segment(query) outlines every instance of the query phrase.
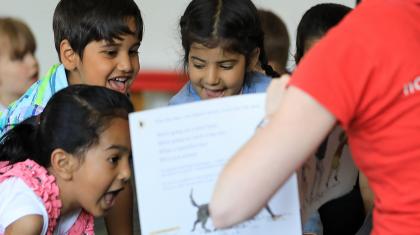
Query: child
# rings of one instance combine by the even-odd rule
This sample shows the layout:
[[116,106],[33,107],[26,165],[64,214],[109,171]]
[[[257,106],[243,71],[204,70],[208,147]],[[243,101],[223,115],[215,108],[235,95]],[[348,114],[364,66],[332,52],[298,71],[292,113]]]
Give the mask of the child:
[[[106,87],[125,94],[129,93],[129,88],[139,69],[138,49],[143,36],[143,23],[139,8],[133,0],[109,0],[105,1],[99,0],[61,0],[56,7],[53,18],[53,25],[55,45],[61,64],[52,66],[45,77],[36,83],[18,100],[9,106],[7,110],[0,116],[0,136],[17,124],[29,117],[39,114],[54,93],[70,85],[79,84],[97,85]],[[106,217],[107,227],[110,234],[132,234],[132,201],[131,188],[128,187],[118,201],[113,211]]]
[[306,52],[327,33],[330,29],[338,24],[352,9],[349,7],[340,4],[330,3],[322,3],[324,4],[319,4],[312,7],[304,13],[298,25],[297,31],[296,44],[296,51],[295,58],[296,64],[298,64]]
[[[358,182],[355,180],[353,189],[342,186],[341,190],[345,190],[345,195],[326,203],[318,210],[321,217],[323,230],[323,235],[336,234],[355,234],[363,221],[364,217],[363,205]],[[296,48],[296,53],[295,58],[297,64],[302,58],[309,50],[316,43],[333,27],[339,23],[352,9],[341,4],[327,3],[316,5],[307,10],[299,23],[297,31]],[[351,157],[349,153],[345,154],[347,150],[343,151],[338,156],[328,156],[326,149],[338,149],[340,145],[340,141],[336,139],[342,135],[343,131],[340,127],[336,127],[315,153],[317,174],[315,175],[317,184],[312,187],[322,188],[325,183],[322,179],[322,172],[330,172],[330,177],[327,177],[327,182],[334,181],[333,174],[338,174],[338,170],[344,170],[348,173],[348,177],[356,176],[357,169],[350,160],[345,161],[344,157]],[[330,161],[338,163],[343,161],[352,163],[334,170],[327,164],[325,168],[325,161]],[[330,193],[335,190],[327,187],[324,191],[330,190]],[[330,155],[335,153],[335,151],[330,151]],[[344,195],[341,192],[337,195]],[[302,175],[305,170],[301,170]],[[332,158],[338,157],[338,160]]]
[[18,19],[6,17],[0,17],[0,45],[2,45],[2,49],[0,51],[0,113],[5,110],[8,105],[20,97],[32,84],[38,80],[38,63],[36,57],[35,58],[36,43],[34,36],[29,28],[25,23]]
[[272,78],[251,70],[257,66],[265,69],[266,74],[274,77],[279,76],[267,63],[264,45],[264,37],[257,10],[253,3],[248,0],[193,0],[187,7],[180,21],[182,43],[185,53],[184,62],[190,81],[168,103],[172,105],[198,101],[206,99],[249,93],[265,92]]
[[142,37],[143,23],[139,9],[134,0],[111,0],[107,1],[95,0],[86,1],[82,0],[61,0],[54,11],[53,25],[55,45],[61,64],[52,66],[45,77],[32,86],[21,98],[12,104],[8,108],[0,117],[0,135],[15,125],[29,117],[40,113],[51,96],[57,91],[69,85],[78,84],[84,84],[104,86],[114,90],[127,94],[130,86],[139,70],[138,50]]
[[263,74],[252,71],[258,63],[268,76],[275,77],[279,75],[268,65],[264,47],[264,36],[255,6],[250,0],[217,0],[192,0],[180,20],[180,27],[182,44],[184,51],[184,66],[190,81],[169,101],[170,105],[192,102],[207,99],[249,93],[264,92],[271,79]]
[[287,71],[286,67],[288,59],[289,51],[289,46],[290,42],[288,32],[285,24],[279,16],[268,10],[259,9],[258,11],[259,17],[264,34],[264,48],[267,55],[268,63],[272,66],[274,70],[280,74],[286,73]]
[[130,140],[128,126],[128,113],[133,112],[133,107],[127,97],[121,93],[97,86],[75,85],[64,89],[53,95],[35,124],[21,123],[1,137],[0,154],[0,234],[93,234],[93,216],[101,216],[105,214],[113,207],[117,195],[126,188],[131,175],[129,160],[131,153]]

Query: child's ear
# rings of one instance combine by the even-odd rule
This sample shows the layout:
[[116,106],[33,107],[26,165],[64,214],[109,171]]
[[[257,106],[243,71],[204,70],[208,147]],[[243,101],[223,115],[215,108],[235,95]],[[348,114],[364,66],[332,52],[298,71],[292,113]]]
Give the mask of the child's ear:
[[53,169],[55,173],[55,175],[66,181],[68,181],[72,179],[73,173],[77,168],[78,166],[78,162],[76,158],[71,154],[68,153],[64,150],[59,148],[54,150],[51,154],[51,166]]
[[74,70],[78,64],[79,60],[79,56],[78,55],[73,49],[70,44],[70,42],[66,39],[60,42],[60,57],[61,61],[66,69],[69,70]]
[[248,71],[255,70],[253,69],[257,68],[257,66],[259,62],[260,49],[258,48],[256,48],[251,54],[249,61]]

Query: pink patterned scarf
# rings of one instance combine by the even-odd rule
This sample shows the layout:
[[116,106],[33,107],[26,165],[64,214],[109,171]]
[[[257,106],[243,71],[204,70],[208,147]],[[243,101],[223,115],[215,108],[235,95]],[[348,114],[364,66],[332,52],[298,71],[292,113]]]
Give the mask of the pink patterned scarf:
[[[11,177],[17,177],[21,179],[42,199],[49,217],[47,235],[52,235],[57,223],[57,221],[60,215],[60,210],[62,206],[61,200],[59,198],[59,189],[54,176],[48,174],[47,170],[30,159],[7,166],[8,162],[0,162],[0,183]],[[82,210],[73,226],[69,229],[68,235],[94,235],[94,220],[92,215],[83,210]]]

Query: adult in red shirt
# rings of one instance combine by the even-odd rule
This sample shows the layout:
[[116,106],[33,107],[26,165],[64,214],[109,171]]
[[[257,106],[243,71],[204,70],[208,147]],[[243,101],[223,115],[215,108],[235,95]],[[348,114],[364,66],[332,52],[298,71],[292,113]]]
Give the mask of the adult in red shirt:
[[[351,150],[356,164],[367,177],[375,196],[372,234],[418,234],[420,230],[420,48],[420,0],[365,0],[336,27],[329,32],[303,59],[294,73],[286,90],[287,78],[272,83],[268,91],[267,106],[269,112],[273,111],[265,128],[261,129],[232,159],[224,169],[217,183],[210,205],[210,213],[216,227],[227,227],[254,216],[285,181],[305,160],[314,151],[334,125],[338,122],[347,133]],[[252,195],[252,201],[242,195]]]

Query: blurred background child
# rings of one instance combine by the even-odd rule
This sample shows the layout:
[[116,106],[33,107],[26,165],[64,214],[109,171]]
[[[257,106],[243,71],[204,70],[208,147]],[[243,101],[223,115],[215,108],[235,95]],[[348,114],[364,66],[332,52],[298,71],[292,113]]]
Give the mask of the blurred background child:
[[[357,178],[347,187],[342,187],[340,193],[335,192],[334,195],[340,195],[340,197],[326,203],[319,208],[319,214],[322,222],[323,234],[328,235],[340,234],[345,235],[352,235],[356,233],[363,222],[365,216],[363,203]],[[305,12],[300,21],[297,29],[295,61],[297,65],[304,56],[328,31],[339,23],[352,9],[344,5],[332,3],[324,3],[313,6]],[[321,186],[334,181],[334,174],[338,175],[340,171],[347,171],[346,177],[351,178],[357,174],[358,170],[351,159],[350,153],[347,147],[347,138],[339,138],[344,135],[343,129],[337,126],[324,141],[315,153],[316,169],[315,179],[316,185],[312,185],[315,189],[332,192],[333,188],[324,188]],[[327,179],[327,183],[323,182],[323,175],[328,175]],[[337,151],[340,145],[344,146],[341,151]],[[335,151],[326,151],[331,148]]]
[[22,21],[16,18],[4,17],[0,17],[0,89],[0,113],[12,102],[19,98],[32,84],[38,80],[38,73],[39,69],[37,60],[35,56],[36,46],[36,42],[33,34],[28,26]]
[[286,26],[282,19],[277,15],[271,11],[262,9],[258,9],[258,14],[261,24],[262,29],[264,33],[264,49],[267,57],[268,63],[277,73],[282,74],[287,72],[286,66],[288,61],[289,50],[290,42],[288,31]]

